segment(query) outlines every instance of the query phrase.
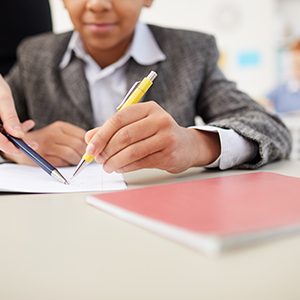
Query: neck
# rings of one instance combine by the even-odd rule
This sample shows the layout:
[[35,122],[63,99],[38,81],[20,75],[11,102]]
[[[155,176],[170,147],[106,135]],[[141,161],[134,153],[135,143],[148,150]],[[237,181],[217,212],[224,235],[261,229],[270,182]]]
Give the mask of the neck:
[[98,49],[94,48],[90,49],[87,46],[86,49],[87,51],[90,55],[97,63],[101,68],[104,68],[114,63],[120,59],[126,52],[130,44],[131,40],[131,39],[119,45],[118,46],[110,49],[104,49],[106,50]]

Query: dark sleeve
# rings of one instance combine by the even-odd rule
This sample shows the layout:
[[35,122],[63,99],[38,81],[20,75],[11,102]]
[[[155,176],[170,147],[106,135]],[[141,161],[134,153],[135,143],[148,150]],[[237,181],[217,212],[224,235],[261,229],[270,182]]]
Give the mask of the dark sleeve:
[[266,112],[264,108],[254,101],[244,93],[238,90],[233,82],[228,81],[220,70],[217,65],[219,55],[216,45],[215,40],[212,36],[209,41],[210,45],[208,49],[207,56],[206,76],[200,92],[197,108],[205,123],[225,129],[232,129],[243,137],[252,141],[258,145],[259,153],[255,160],[241,166],[244,168],[257,168],[269,162],[285,158],[287,158],[291,150],[291,137],[288,130],[279,118]]

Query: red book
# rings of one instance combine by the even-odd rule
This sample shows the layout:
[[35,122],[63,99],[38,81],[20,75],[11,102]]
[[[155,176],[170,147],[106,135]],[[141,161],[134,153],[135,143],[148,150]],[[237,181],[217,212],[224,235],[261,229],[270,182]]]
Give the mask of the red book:
[[207,253],[217,253],[223,250],[295,231],[300,229],[300,179],[292,177],[265,172],[258,172],[240,175],[227,176],[210,179],[203,179],[171,184],[160,185],[137,189],[94,195],[87,198],[88,203],[100,209],[127,221],[135,224]]

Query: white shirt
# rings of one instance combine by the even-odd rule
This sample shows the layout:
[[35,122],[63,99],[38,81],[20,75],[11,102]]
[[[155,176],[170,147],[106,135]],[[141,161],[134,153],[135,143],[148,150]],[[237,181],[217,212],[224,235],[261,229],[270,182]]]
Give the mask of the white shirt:
[[85,74],[88,82],[94,118],[94,126],[96,127],[101,125],[115,113],[116,108],[127,93],[127,85],[125,73],[125,65],[132,56],[135,60],[135,61],[142,65],[151,65],[166,59],[166,56],[161,51],[148,27],[144,24],[138,23],[132,43],[126,53],[116,62],[103,69],[98,65],[90,55],[86,53],[78,32],[74,32],[71,38],[66,52],[60,64],[60,69],[66,67],[70,61],[73,50],[77,57],[81,58],[85,63]]
[[[126,87],[125,65],[131,57],[137,62],[142,65],[151,65],[166,59],[166,56],[159,47],[152,33],[147,25],[142,23],[138,23],[135,32],[131,45],[125,54],[116,62],[102,69],[85,50],[78,32],[73,33],[66,51],[60,64],[60,68],[63,69],[69,64],[73,51],[78,58],[82,59],[85,63],[85,73],[89,86],[91,100],[94,118],[94,123],[95,127],[100,126],[115,113],[116,108],[127,92]],[[206,131],[216,132],[219,134],[221,145],[221,154],[218,159],[207,167],[218,167],[222,169],[230,168],[251,160],[257,155],[257,148],[255,144],[241,136],[231,129],[228,130],[210,126],[193,126],[193,128]]]

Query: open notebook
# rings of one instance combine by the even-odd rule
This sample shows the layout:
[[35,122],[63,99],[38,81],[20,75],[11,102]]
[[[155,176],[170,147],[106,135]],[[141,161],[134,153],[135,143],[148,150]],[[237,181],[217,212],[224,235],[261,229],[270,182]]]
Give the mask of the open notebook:
[[266,172],[246,174],[191,181],[187,182],[155,186],[132,190],[94,195],[87,198],[88,203],[100,209],[127,221],[128,221],[208,254],[214,254],[221,251],[253,242],[296,231],[300,232],[300,179]]
[[[73,179],[70,183],[70,185],[65,185],[57,181],[45,172],[40,167],[33,167],[15,164],[6,163],[0,165],[0,192],[13,192],[36,193],[60,193],[83,192],[90,192],[118,190],[125,189],[126,187],[122,174],[113,173],[109,174],[105,172],[99,164],[91,164],[78,176]],[[59,170],[68,180],[72,175],[76,167],[67,167],[65,168],[59,168]]]

